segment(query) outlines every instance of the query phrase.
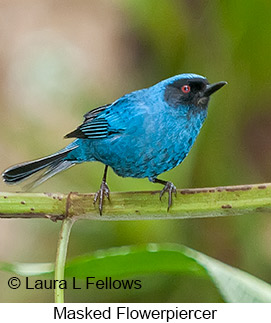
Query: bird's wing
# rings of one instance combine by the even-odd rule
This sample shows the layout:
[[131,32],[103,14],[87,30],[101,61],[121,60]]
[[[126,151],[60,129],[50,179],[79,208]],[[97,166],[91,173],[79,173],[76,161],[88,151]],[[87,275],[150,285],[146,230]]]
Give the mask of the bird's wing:
[[111,126],[108,120],[114,111],[110,108],[114,105],[108,104],[103,106],[96,108],[90,111],[84,115],[85,120],[79,127],[65,136],[65,138],[71,138],[94,139],[100,139],[105,138],[112,134],[123,132],[123,128],[122,130],[119,126],[117,130]]
[[84,115],[84,123],[89,122],[92,120],[102,112],[108,107],[112,104],[107,104],[102,106],[101,106],[94,109],[88,112]]

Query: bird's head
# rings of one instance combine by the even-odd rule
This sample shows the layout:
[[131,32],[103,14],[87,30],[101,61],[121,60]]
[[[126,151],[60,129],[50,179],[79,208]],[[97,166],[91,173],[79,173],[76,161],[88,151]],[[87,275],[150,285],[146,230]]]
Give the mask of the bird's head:
[[228,83],[223,81],[216,83],[210,84],[206,78],[199,75],[193,74],[182,74],[171,78],[166,81],[168,81],[165,87],[164,98],[167,103],[171,106],[176,108],[180,106],[195,106],[206,110],[211,95]]

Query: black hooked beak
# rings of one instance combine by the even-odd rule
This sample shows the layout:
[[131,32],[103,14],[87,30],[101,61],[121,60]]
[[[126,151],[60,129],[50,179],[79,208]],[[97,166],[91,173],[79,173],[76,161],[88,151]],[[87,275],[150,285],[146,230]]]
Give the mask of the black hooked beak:
[[205,91],[204,89],[203,96],[205,97],[209,97],[209,96],[217,91],[225,85],[228,83],[224,81],[220,81],[222,82],[218,82],[213,84],[209,84],[207,85]]

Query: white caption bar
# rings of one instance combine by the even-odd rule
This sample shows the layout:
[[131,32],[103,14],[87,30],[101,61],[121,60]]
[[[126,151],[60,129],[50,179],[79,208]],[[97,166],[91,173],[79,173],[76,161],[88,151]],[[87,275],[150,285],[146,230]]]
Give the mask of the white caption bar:
[[78,320],[82,321],[103,322],[134,322],[135,320],[153,322],[206,322],[218,322],[222,323],[227,322],[252,322],[271,323],[271,304],[237,304],[209,303],[205,304],[199,303],[143,303],[116,304],[108,303],[100,303],[86,304],[78,303],[56,304],[24,304],[26,303],[14,304],[0,304],[0,322],[18,322],[25,321],[29,323],[44,322],[48,323],[53,322],[69,321],[73,322]]

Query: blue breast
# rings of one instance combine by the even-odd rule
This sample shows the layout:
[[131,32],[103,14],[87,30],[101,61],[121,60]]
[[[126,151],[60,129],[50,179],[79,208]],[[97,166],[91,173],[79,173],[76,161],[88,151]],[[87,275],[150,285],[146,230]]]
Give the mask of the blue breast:
[[173,168],[182,162],[190,150],[200,130],[207,115],[207,109],[203,109],[195,106],[183,106],[173,107],[167,104],[164,99],[164,89],[161,85],[130,93],[128,97],[123,97],[117,106],[112,107],[113,110],[107,115],[108,123],[114,128],[119,128],[124,130],[120,133],[111,135],[106,138],[94,140],[84,139],[77,139],[72,143],[78,145],[78,149],[74,150],[69,157],[79,162],[96,160],[112,167],[115,172],[120,176],[125,177],[135,177],[139,178],[150,177],[155,177],[164,172]]

